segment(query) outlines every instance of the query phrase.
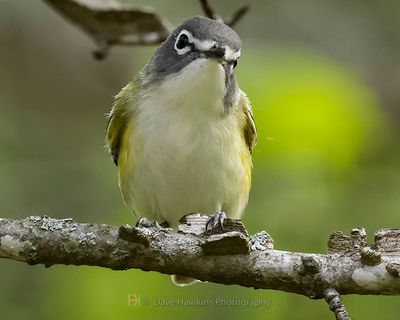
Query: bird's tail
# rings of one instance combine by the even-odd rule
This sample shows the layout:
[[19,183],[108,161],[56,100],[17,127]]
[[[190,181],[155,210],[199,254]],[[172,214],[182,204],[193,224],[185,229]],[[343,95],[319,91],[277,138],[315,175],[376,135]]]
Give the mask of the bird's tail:
[[201,281],[190,277],[178,275],[172,275],[171,278],[173,283],[178,286],[186,286],[191,285],[197,282],[201,282]]

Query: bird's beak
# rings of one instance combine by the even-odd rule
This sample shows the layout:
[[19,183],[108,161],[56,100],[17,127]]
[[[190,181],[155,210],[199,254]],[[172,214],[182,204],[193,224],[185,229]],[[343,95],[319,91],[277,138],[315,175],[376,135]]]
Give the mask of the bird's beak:
[[223,46],[217,45],[215,45],[209,49],[205,51],[203,51],[204,56],[207,58],[216,60],[216,61],[222,65],[226,72],[231,72],[233,68],[232,67],[234,63],[234,60],[231,60],[227,59],[226,52],[226,48]]
[[229,47],[222,46],[218,44],[215,44],[210,48],[206,50],[201,51],[201,52],[204,58],[216,60],[224,69],[227,74],[232,73],[233,68],[235,67],[236,63],[237,60],[240,55],[240,52],[230,52]]

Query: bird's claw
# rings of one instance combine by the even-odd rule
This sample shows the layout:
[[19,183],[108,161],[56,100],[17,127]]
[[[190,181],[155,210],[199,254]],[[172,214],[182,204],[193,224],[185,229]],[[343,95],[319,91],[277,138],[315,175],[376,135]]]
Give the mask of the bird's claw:
[[225,218],[226,220],[226,216],[225,212],[221,211],[217,211],[219,212],[216,212],[210,216],[209,217],[206,223],[206,231],[210,230],[209,229],[209,225],[211,225],[211,234],[218,226],[222,232],[223,230],[223,225]]
[[156,220],[152,221],[151,221],[144,217],[140,217],[138,221],[136,222],[135,227],[144,228],[149,228],[154,227],[158,229],[169,229],[169,225],[168,222],[158,223]]
[[140,217],[137,222],[136,221],[135,227],[144,228],[150,228],[155,226],[155,224],[151,221],[144,217]]

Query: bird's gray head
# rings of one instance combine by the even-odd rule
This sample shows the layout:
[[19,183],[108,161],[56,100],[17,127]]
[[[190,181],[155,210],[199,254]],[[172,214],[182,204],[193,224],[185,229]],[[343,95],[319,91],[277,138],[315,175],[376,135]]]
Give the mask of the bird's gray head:
[[241,52],[241,40],[235,31],[223,23],[209,18],[197,16],[185,21],[175,29],[167,39],[155,52],[149,64],[144,68],[145,84],[152,84],[165,78],[177,74],[187,66],[198,59],[213,59],[219,62],[225,71],[225,77],[226,93],[225,100],[226,104],[230,103],[230,98],[238,88],[233,73],[233,68],[235,68]]
[[155,52],[152,59],[146,68],[151,74],[157,78],[162,78],[168,75],[179,72],[182,69],[198,58],[209,58],[216,59],[223,64],[235,67],[240,54],[241,46],[241,40],[235,31],[223,23],[206,17],[197,16],[185,21],[175,29],[167,39]]

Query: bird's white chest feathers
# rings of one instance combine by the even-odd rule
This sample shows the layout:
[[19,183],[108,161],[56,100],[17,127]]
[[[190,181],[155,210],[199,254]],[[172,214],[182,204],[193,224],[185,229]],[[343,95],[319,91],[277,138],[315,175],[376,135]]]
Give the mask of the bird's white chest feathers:
[[242,194],[238,187],[248,173],[240,157],[247,148],[241,136],[237,121],[234,116],[224,113],[223,98],[225,94],[225,77],[224,70],[217,62],[207,59],[199,59],[181,71],[179,75],[166,80],[158,87],[149,89],[142,97],[137,111],[135,127],[131,135],[129,142],[133,150],[130,154],[134,169],[120,181],[125,198],[136,214],[160,221],[166,221],[174,227],[179,218],[188,213],[195,212],[210,214],[219,210],[226,210],[228,216],[239,217],[247,202],[247,193]]

